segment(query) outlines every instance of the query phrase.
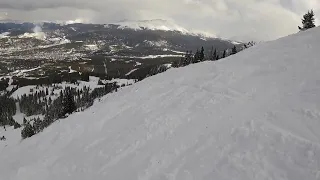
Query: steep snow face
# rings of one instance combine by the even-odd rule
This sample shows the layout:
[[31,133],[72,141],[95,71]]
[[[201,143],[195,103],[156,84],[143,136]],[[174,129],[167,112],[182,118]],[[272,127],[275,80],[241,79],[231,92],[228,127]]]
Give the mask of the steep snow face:
[[320,73],[319,48],[320,29],[318,28],[274,41],[261,44],[217,62],[205,62],[178,69],[171,69],[164,73],[151,77],[103,98],[87,111],[74,114],[52,125],[40,134],[20,142],[12,143],[0,150],[0,171],[1,179],[22,180],[43,180],[96,179],[173,180],[200,179],[207,180],[211,179],[264,180],[299,180],[304,179],[315,180],[320,178]]

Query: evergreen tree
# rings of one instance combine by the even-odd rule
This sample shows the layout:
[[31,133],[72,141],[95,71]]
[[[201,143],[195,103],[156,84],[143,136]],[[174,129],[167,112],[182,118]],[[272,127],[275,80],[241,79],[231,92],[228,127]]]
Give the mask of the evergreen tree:
[[182,63],[183,66],[186,66],[190,64],[191,62],[192,64],[192,51],[186,51],[186,53]]
[[214,47],[212,46],[209,56],[209,59],[213,61],[214,59],[214,54],[213,56],[214,50],[213,52]]
[[187,60],[189,64],[193,63],[194,59],[193,60],[193,55],[192,50],[190,50],[187,55]]
[[12,116],[10,116],[10,118],[9,116],[7,120],[8,122],[6,123],[10,126],[14,126],[15,124],[15,122]]
[[20,128],[21,126],[19,123],[15,122],[14,127],[14,129]]
[[200,61],[204,61],[205,56],[204,53],[204,48],[202,47],[199,55],[199,59]]
[[27,123],[27,121],[25,117],[23,119],[23,125],[26,125]]
[[299,30],[302,31],[312,28],[316,27],[315,26],[314,21],[315,21],[314,14],[313,10],[309,11],[307,12],[309,13],[307,13],[303,16],[302,23],[303,26],[302,27],[298,26]]
[[101,80],[100,78],[98,81],[98,85],[104,85],[104,84]]
[[83,81],[87,81],[88,83],[89,79],[89,74],[86,72],[85,72],[81,74],[81,80]]
[[72,92],[73,91],[69,88],[67,89],[66,89],[62,105],[63,105],[63,115],[68,114],[66,113],[70,114],[73,113],[76,109],[76,104],[75,106],[74,98]]
[[222,57],[223,58],[227,57],[226,56],[226,50],[224,50]]
[[39,117],[35,119],[34,118],[33,128],[34,126],[34,131],[36,134],[42,131],[42,126],[43,128],[42,123],[42,122]]
[[0,126],[4,126],[6,125],[13,126],[15,121],[13,120],[12,116],[16,114],[16,105],[15,101],[6,94],[7,95],[0,96]]
[[216,48],[213,54],[213,58],[212,56],[213,59],[211,60],[217,60],[218,59],[217,50]]
[[21,134],[22,139],[23,139],[33,136],[35,133],[33,126],[29,123],[22,129]]
[[235,45],[232,49],[231,55],[233,55],[237,53],[237,49]]
[[195,52],[194,58],[192,63],[197,63],[200,59],[200,52],[197,48],[196,54]]

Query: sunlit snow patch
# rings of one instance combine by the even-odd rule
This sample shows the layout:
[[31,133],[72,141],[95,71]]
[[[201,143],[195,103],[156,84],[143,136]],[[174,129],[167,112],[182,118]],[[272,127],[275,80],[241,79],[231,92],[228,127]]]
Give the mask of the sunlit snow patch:
[[5,32],[0,34],[0,39],[4,38],[8,38],[9,36],[8,35],[12,34],[9,32]]
[[168,42],[164,40],[155,41],[151,41],[145,40],[144,43],[148,44],[150,46],[154,46],[159,47],[168,46]]
[[135,66],[139,66],[143,64],[141,63],[136,61],[136,62]]
[[97,45],[95,44],[88,44],[90,45],[85,45],[85,49],[87,50],[91,50],[94,51],[99,49]]
[[81,23],[85,23],[89,21],[86,19],[80,18],[78,18],[74,20],[69,20],[63,23],[63,24],[67,25]]
[[70,65],[69,68],[69,73],[73,73],[78,71],[75,70],[74,71]]
[[231,41],[232,44],[237,45],[242,44],[239,42],[235,41]]

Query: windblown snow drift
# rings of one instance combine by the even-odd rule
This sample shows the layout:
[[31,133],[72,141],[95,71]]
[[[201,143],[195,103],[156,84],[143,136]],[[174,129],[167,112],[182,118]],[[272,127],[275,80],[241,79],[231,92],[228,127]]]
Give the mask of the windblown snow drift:
[[0,148],[0,180],[7,180],[127,180],[213,180],[259,180],[300,180],[304,179],[315,180],[320,178],[320,56],[319,52],[320,42],[320,28],[315,29],[256,46],[220,61],[195,64],[184,68],[174,69],[147,79],[113,94],[108,95],[85,112],[75,114],[52,125],[42,133],[23,141],[11,142],[7,140],[8,145]]

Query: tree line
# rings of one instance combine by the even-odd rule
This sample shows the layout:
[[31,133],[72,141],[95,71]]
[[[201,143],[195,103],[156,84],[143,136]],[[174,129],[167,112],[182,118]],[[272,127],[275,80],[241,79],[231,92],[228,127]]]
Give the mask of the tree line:
[[197,63],[208,60],[212,61],[216,61],[227,57],[231,55],[233,55],[237,53],[254,45],[256,44],[254,42],[244,43],[241,47],[236,47],[234,44],[234,47],[230,49],[226,49],[222,51],[218,51],[217,49],[212,46],[211,50],[207,53],[205,53],[205,51],[204,47],[201,47],[201,50],[197,49],[195,53],[194,53],[191,51],[186,51],[185,55],[180,60],[180,61],[175,62],[171,65],[174,67],[179,67],[188,66],[186,65]]
[[[85,86],[81,89],[72,88],[67,86],[64,90],[61,90],[58,97],[49,105],[47,101],[46,107],[44,113],[44,118],[42,121],[38,118],[33,119],[28,122],[27,120],[23,125],[23,128],[21,132],[21,136],[23,139],[34,135],[40,132],[44,129],[49,126],[57,120],[62,119],[75,112],[82,111],[93,105],[95,99],[99,98],[109,93],[116,92],[119,87],[115,82],[113,83],[105,83],[104,87],[96,88],[90,93],[90,88]],[[40,102],[42,101],[37,101]]]
[[16,113],[16,104],[14,99],[12,98],[7,94],[0,96],[0,126],[3,126],[5,129],[5,126],[14,126],[15,129],[20,127],[20,124],[16,122],[13,118],[13,117]]
[[[53,85],[50,91],[48,87],[39,90],[40,86],[36,86],[36,91],[33,93],[34,89],[31,89],[31,94],[24,94],[16,99],[10,98],[11,92],[0,96],[0,124],[6,131],[6,126],[14,126],[15,129],[22,126],[21,135],[23,139],[37,134],[57,120],[64,118],[76,111],[82,111],[93,105],[95,99],[99,98],[109,93],[116,92],[119,87],[116,82],[103,84],[101,80],[99,83],[102,87],[91,90],[90,87],[85,86],[81,89],[77,88],[66,87],[62,90],[60,86]],[[17,108],[17,103],[20,108],[21,113],[23,113],[27,116],[40,115],[44,116],[43,121],[39,118],[35,118],[28,120],[25,117],[21,125],[12,118],[16,114]],[[58,94],[53,93],[55,90],[59,92]],[[5,140],[5,137],[1,137],[2,140]]]

